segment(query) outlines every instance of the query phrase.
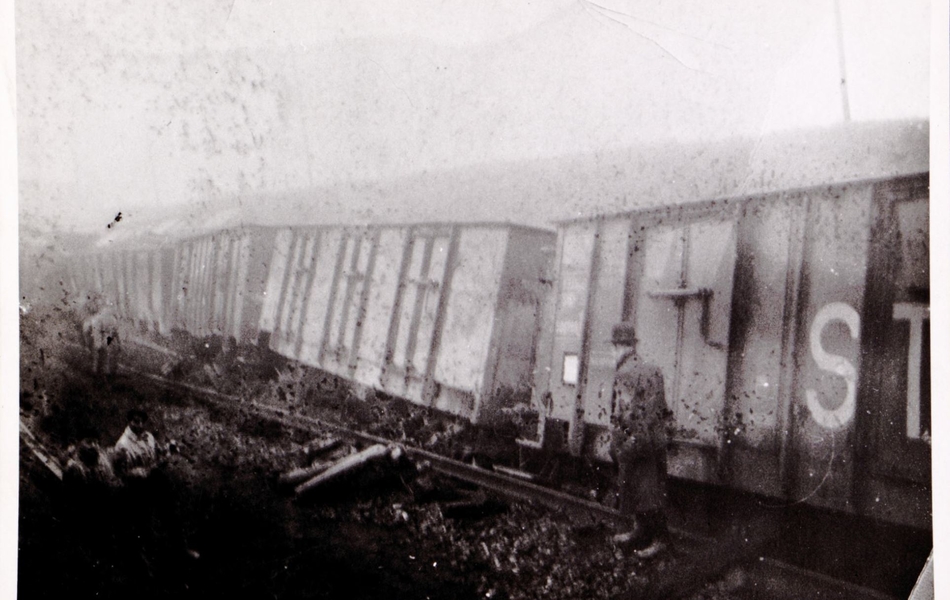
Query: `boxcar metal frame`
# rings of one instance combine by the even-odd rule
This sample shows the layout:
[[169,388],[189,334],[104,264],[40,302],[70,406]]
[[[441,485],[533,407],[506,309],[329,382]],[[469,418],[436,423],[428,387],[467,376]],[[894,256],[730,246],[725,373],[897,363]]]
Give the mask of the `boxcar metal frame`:
[[[925,528],[930,526],[929,476],[930,454],[925,438],[927,387],[927,174],[911,174],[563,221],[558,224],[557,287],[545,315],[534,404],[544,406],[538,439],[528,445],[608,460],[611,366],[606,361],[610,325],[625,319],[637,323],[642,354],[665,369],[668,401],[679,426],[670,458],[671,475],[779,497],[785,502],[817,505]],[[564,381],[567,356],[578,360],[577,383]]]

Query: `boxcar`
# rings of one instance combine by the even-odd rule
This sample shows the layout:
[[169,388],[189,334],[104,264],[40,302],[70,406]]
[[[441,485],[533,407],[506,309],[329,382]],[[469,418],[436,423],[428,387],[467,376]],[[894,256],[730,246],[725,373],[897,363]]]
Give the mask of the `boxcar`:
[[127,245],[77,256],[71,264],[77,265],[69,283],[82,300],[93,292],[107,302],[122,321],[124,330],[167,337],[177,332],[198,339],[213,337],[235,343],[258,343],[259,324],[275,229],[246,226],[185,239],[172,244],[151,244],[132,248]]
[[491,421],[502,398],[529,397],[540,321],[540,306],[549,280],[555,237],[553,232],[504,224],[418,224],[393,226],[285,228],[276,233],[259,326],[274,351],[358,384],[474,421]]
[[925,172],[903,176],[862,180],[747,197],[731,198],[562,222],[558,228],[555,293],[547,313],[535,401],[544,415],[536,445],[607,460],[614,366],[610,350],[610,330],[620,320],[635,323],[640,357],[661,367],[676,429],[668,467],[671,475],[922,527],[930,528],[928,179]]
[[146,247],[113,249],[93,252],[76,257],[71,264],[77,265],[70,277],[71,289],[79,296],[80,304],[89,299],[93,293],[109,305],[125,326],[141,332],[153,332],[168,335],[170,325],[166,310],[171,292],[167,282],[171,271],[172,250],[156,245]]
[[170,293],[167,313],[170,329],[183,331],[197,338],[215,337],[238,344],[258,343],[258,326],[263,305],[265,287],[276,229],[244,226],[184,240],[175,246],[169,280]]

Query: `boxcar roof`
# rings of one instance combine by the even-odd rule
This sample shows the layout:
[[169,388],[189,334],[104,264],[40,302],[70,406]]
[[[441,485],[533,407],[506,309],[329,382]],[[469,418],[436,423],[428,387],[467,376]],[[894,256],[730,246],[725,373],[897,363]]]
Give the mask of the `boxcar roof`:
[[255,215],[245,214],[250,221],[271,224],[305,224],[331,220],[340,224],[395,224],[417,222],[511,222],[540,227],[573,219],[718,198],[741,196],[923,172],[929,170],[929,124],[925,121],[892,121],[848,124],[827,128],[770,134],[757,139],[735,139],[702,144],[664,143],[581,155],[481,165],[448,171],[426,172],[397,180],[370,182],[347,182],[334,186],[258,195],[242,202],[243,206],[259,206]]
[[[815,189],[889,179],[901,176],[919,175],[929,172],[929,130],[926,122],[900,122],[852,125],[822,132],[808,131],[789,133],[764,139],[752,149],[745,164],[731,165],[738,174],[745,173],[744,179],[722,173],[720,178],[700,176],[702,183],[692,183],[671,178],[666,186],[631,202],[629,206],[607,206],[600,210],[554,220],[559,226],[602,218],[622,217],[635,213],[647,213],[670,208],[698,209],[704,206],[724,206],[733,202],[782,193],[792,193]],[[703,193],[703,182],[708,188]]]
[[[757,139],[736,139],[698,144],[674,142],[608,150],[588,154],[477,165],[445,171],[428,171],[398,179],[379,181],[346,181],[320,187],[210,199],[203,203],[205,218],[173,218],[151,226],[152,234],[166,242],[242,227],[336,226],[470,223],[550,228],[552,224],[666,206],[685,205],[712,199],[739,197],[839,183],[926,172],[929,168],[929,124],[925,121],[892,121],[846,124],[827,128],[769,134]],[[138,244],[144,237],[129,230],[130,243]]]

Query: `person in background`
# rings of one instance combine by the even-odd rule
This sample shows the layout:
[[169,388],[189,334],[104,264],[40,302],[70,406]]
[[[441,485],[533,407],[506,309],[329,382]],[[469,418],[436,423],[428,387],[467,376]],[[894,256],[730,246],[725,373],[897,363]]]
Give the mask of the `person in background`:
[[116,489],[122,484],[115,474],[109,454],[100,447],[97,440],[92,436],[87,436],[82,439],[72,451],[63,472],[63,480],[67,485],[75,487],[80,486],[95,487],[103,489]]
[[147,573],[146,578],[152,578],[159,572],[164,572],[174,580],[178,571],[178,557],[188,554],[197,559],[197,553],[188,549],[184,540],[182,523],[177,510],[177,500],[164,467],[167,450],[158,446],[154,435],[145,428],[149,416],[144,410],[133,408],[127,412],[128,425],[114,446],[114,465],[116,473],[124,484],[117,513],[123,525],[123,545],[138,556]]
[[118,320],[113,311],[108,305],[103,305],[100,299],[92,299],[91,304],[91,314],[83,321],[83,339],[92,357],[92,372],[98,376],[113,376],[116,370],[120,343],[119,343]]
[[140,409],[131,409],[128,413],[128,425],[114,447],[114,463],[116,474],[128,485],[136,485],[146,481],[153,473],[158,464],[158,449],[153,434],[145,429],[145,424],[148,419],[147,413]]
[[634,530],[614,537],[616,543],[631,545],[639,558],[651,558],[664,550],[667,544],[666,497],[668,426],[670,413],[665,400],[663,375],[658,367],[643,362],[636,353],[636,333],[632,323],[621,323],[612,328],[612,340],[615,349],[616,371],[614,382],[610,453],[618,467],[619,509],[623,514],[633,518],[635,525]]
[[101,449],[94,433],[87,433],[79,443],[67,450],[68,460],[63,470],[63,481],[66,494],[65,515],[69,529],[82,543],[88,558],[93,557],[92,563],[86,566],[95,570],[103,570],[106,558],[111,555],[115,538],[115,517],[116,501],[121,491],[121,482],[114,472],[108,450]]

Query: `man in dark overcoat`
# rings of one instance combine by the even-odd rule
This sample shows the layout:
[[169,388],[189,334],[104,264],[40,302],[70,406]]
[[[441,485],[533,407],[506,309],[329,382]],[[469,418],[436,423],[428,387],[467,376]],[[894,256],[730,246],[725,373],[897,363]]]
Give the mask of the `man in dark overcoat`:
[[619,510],[634,519],[635,529],[631,532],[615,536],[615,542],[632,544],[635,553],[642,558],[653,557],[665,549],[667,535],[666,510],[666,496],[668,428],[670,412],[665,401],[663,374],[658,367],[644,362],[637,355],[635,329],[631,323],[620,323],[613,328],[612,336],[617,362],[613,391],[613,405],[610,452],[618,468]]

